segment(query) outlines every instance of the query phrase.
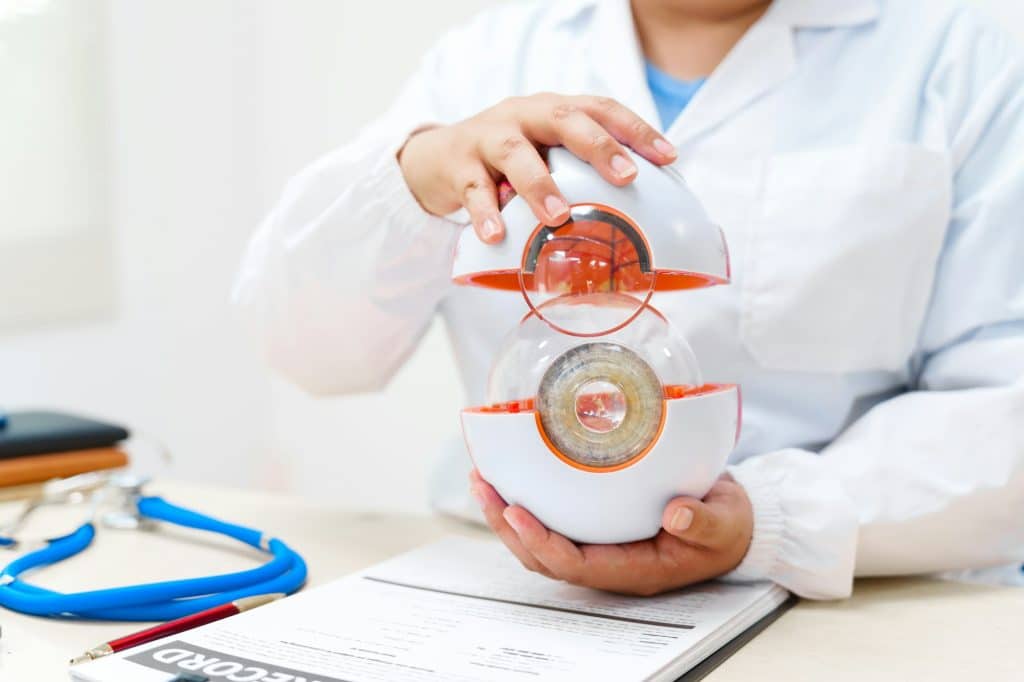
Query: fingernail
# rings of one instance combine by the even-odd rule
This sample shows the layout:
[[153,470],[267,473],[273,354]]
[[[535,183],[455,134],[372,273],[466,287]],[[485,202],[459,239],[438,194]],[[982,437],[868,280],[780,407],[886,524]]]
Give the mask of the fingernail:
[[690,527],[693,519],[693,511],[684,507],[677,510],[674,514],[670,522],[670,530],[679,532],[684,531]]
[[471,485],[470,489],[473,496],[481,507],[485,507],[485,499],[482,491],[478,485]]
[[513,529],[517,534],[521,534],[521,525],[512,513],[512,507],[508,507],[503,511],[503,516],[506,521]]
[[660,153],[671,158],[676,158],[677,153],[673,145],[663,138],[655,138],[653,145],[656,150]]
[[610,165],[618,177],[623,178],[630,177],[635,174],[637,170],[636,166],[621,154],[616,154],[611,159]]
[[500,234],[500,228],[497,222],[492,218],[486,218],[481,227],[481,232],[483,239],[489,241],[494,239]]
[[546,210],[550,218],[557,218],[568,212],[568,205],[560,197],[553,195],[549,195],[544,201],[545,210]]

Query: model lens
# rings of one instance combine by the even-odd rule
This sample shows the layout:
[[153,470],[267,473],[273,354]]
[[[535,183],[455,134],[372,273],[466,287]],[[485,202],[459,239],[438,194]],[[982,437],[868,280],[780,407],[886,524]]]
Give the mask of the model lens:
[[577,392],[575,402],[576,416],[580,424],[586,429],[592,432],[602,434],[607,433],[619,427],[622,423],[626,415],[627,407],[625,394],[619,386],[608,381],[599,379],[585,383]]

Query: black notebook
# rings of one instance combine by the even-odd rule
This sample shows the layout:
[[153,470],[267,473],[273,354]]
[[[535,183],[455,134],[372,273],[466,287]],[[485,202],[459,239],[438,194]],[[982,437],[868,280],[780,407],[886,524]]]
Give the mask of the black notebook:
[[108,447],[116,444],[128,438],[129,432],[122,427],[90,419],[62,413],[42,411],[7,412],[5,422],[0,428],[0,459],[22,456]]

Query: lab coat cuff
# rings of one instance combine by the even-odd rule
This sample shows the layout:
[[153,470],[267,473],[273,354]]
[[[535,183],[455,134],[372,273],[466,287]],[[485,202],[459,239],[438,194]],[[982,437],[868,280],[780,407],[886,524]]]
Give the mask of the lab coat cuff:
[[782,507],[780,491],[783,476],[781,472],[766,472],[761,469],[752,469],[739,466],[731,466],[726,470],[744,489],[751,503],[753,514],[753,529],[752,538],[746,554],[739,565],[721,578],[725,581],[746,582],[772,579],[779,556],[785,528],[785,520]]
[[829,468],[823,456],[802,449],[790,448],[751,457],[727,470],[745,490],[753,508],[753,531],[751,544],[744,559],[725,579],[737,581],[770,580],[803,597],[814,599],[832,599],[847,597],[852,589],[859,524],[856,505],[846,492],[840,479]]

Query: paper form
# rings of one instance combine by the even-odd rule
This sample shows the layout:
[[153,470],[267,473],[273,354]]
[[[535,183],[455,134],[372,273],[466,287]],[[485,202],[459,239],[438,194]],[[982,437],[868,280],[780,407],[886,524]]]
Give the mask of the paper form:
[[617,596],[559,583],[528,572],[497,542],[451,538],[406,554],[339,581],[163,641],[74,669],[76,680],[165,680],[176,672],[198,672],[214,682],[374,682],[388,680],[466,682],[486,679],[502,682],[587,679],[642,680],[673,679],[782,601],[787,593],[774,586],[712,584],[664,596],[642,599]]

